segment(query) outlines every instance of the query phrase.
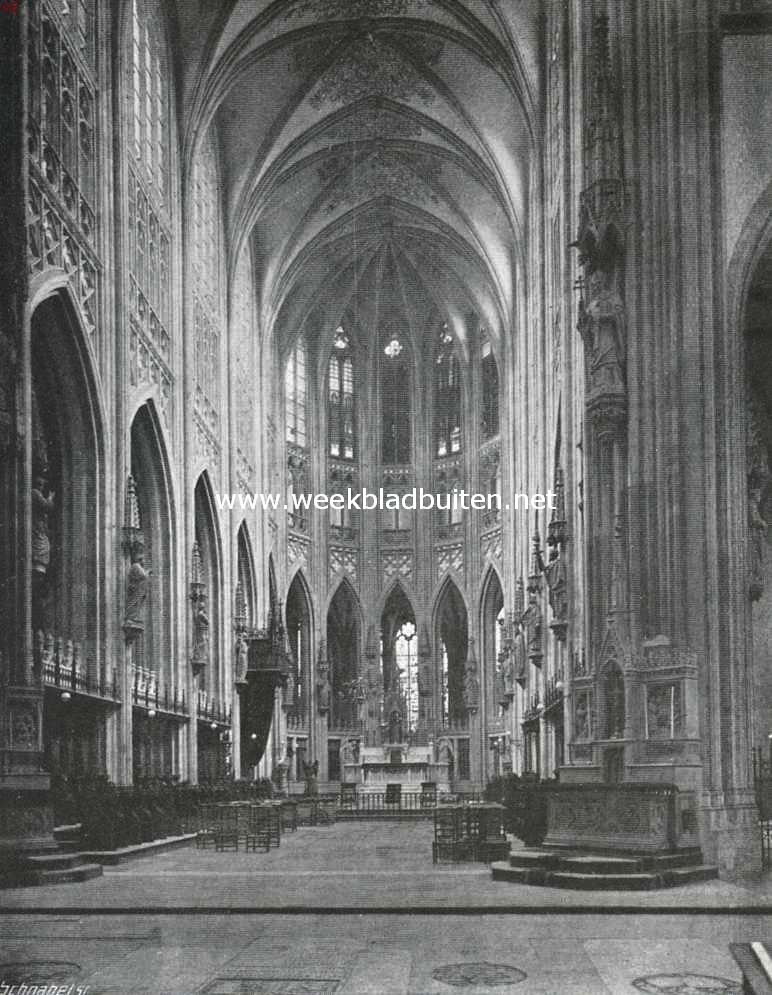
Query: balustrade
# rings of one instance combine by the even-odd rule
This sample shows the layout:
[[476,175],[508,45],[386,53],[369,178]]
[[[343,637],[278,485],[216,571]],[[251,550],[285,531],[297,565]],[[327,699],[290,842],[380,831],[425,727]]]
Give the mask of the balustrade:
[[110,681],[100,674],[90,675],[83,655],[81,643],[38,630],[35,639],[35,659],[36,669],[44,685],[70,692],[116,701],[120,700],[120,690],[118,686],[116,673],[113,668]]

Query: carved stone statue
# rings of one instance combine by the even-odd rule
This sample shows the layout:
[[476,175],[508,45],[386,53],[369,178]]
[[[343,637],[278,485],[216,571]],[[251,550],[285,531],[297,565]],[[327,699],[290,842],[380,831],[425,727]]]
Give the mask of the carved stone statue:
[[247,678],[248,662],[248,642],[243,632],[239,632],[236,637],[235,650],[235,679],[236,683],[245,683]]
[[625,373],[626,361],[624,337],[624,305],[613,284],[613,274],[597,270],[590,275],[589,301],[580,316],[579,326],[585,345],[587,360],[588,388],[588,399],[601,395],[624,394],[626,377]]
[[341,746],[341,757],[343,764],[354,764],[358,763],[359,757],[359,742],[350,738],[345,738]]
[[32,568],[34,573],[40,576],[45,576],[49,568],[51,550],[49,532],[49,515],[54,507],[54,492],[47,493],[46,479],[43,474],[39,472],[32,490]]
[[451,764],[453,761],[453,751],[451,741],[447,738],[441,738],[437,744],[437,752],[438,762],[441,764]]
[[305,787],[304,794],[307,796],[314,796],[318,795],[318,780],[319,762],[316,760],[309,764],[303,763],[303,773],[305,781]]
[[389,713],[388,726],[388,743],[395,744],[403,742],[403,736],[402,717],[400,712],[395,709]]
[[126,594],[125,626],[134,629],[142,629],[144,625],[144,607],[147,599],[151,571],[147,570],[144,565],[144,546],[139,542],[133,544],[131,548],[131,564],[128,571]]
[[465,672],[464,695],[464,705],[467,710],[474,712],[479,708],[480,696],[480,685],[476,671],[476,667],[468,666]]
[[327,674],[327,668],[322,668],[319,673],[317,683],[317,705],[319,713],[323,715],[328,713],[330,709],[331,693],[331,686]]
[[194,615],[193,662],[199,665],[206,665],[209,661],[209,621],[206,606],[206,595],[201,593],[194,607]]
[[587,740],[591,738],[591,727],[588,700],[587,694],[579,693],[577,696],[574,717],[574,739],[579,740]]

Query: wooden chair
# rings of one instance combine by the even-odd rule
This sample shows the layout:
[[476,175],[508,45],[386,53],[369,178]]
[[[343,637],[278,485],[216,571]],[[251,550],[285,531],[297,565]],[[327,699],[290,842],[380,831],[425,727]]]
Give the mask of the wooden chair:
[[227,851],[237,851],[239,847],[240,825],[240,817],[239,806],[231,804],[217,805],[218,816],[215,831],[215,850],[220,852]]
[[281,802],[280,815],[282,831],[296,832],[298,826],[297,811],[297,803],[291,799],[286,799]]
[[315,824],[320,825],[328,825],[335,822],[335,818],[337,803],[337,798],[317,798],[315,808]]
[[299,799],[296,803],[296,811],[297,825],[304,826],[313,825],[315,822],[315,805],[313,799]]
[[217,825],[218,823],[217,806],[213,803],[204,803],[199,806],[196,823],[197,827],[196,844],[196,849],[206,849],[215,847]]
[[454,862],[461,859],[462,844],[464,839],[462,829],[463,811],[458,807],[435,807],[434,812],[434,838],[432,846],[433,863],[448,862]]
[[271,848],[272,836],[272,813],[268,807],[258,804],[254,804],[249,806],[249,823],[244,838],[245,852],[255,852],[259,847],[267,851]]

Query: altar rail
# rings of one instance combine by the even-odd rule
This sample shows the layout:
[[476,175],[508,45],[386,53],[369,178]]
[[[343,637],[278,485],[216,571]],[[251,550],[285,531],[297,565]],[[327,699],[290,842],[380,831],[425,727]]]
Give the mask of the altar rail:
[[343,790],[339,798],[338,809],[338,816],[349,816],[378,817],[403,814],[407,815],[432,817],[436,807],[442,807],[446,805],[481,801],[481,796],[478,792],[455,793],[438,795],[420,791],[383,792],[371,791],[357,793]]
[[547,834],[543,845],[548,846],[656,852],[697,846],[696,798],[693,792],[680,792],[675,785],[631,784],[583,784],[553,785],[543,788],[547,802]]

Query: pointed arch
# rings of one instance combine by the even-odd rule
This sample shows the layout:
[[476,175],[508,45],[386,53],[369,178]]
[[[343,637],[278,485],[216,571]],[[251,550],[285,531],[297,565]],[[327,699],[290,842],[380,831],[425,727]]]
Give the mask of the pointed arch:
[[297,567],[290,581],[285,602],[285,614],[286,630],[292,663],[292,671],[288,680],[286,698],[289,713],[299,720],[303,718],[310,719],[311,689],[311,678],[313,651],[313,604],[309,586],[301,567]]
[[144,541],[144,566],[150,571],[149,592],[144,606],[145,626],[141,642],[135,647],[134,666],[157,670],[159,679],[168,684],[175,684],[172,620],[174,616],[173,593],[175,572],[173,557],[175,531],[170,466],[154,404],[150,400],[138,408],[133,418],[130,431],[131,457],[130,471],[136,493],[140,525]]
[[326,618],[326,649],[331,690],[330,727],[336,729],[357,729],[359,719],[358,690],[357,683],[360,673],[362,626],[362,616],[358,598],[349,578],[342,578],[329,602]]
[[469,641],[467,606],[459,588],[451,577],[446,576],[440,587],[434,606],[434,642],[437,673],[440,677],[440,704],[443,723],[448,726],[463,723],[466,718],[464,694],[466,661]]
[[222,600],[223,582],[223,556],[212,486],[207,471],[203,471],[199,476],[194,489],[194,531],[202,572],[201,580],[206,600],[205,609],[208,615],[209,627],[209,661],[199,678],[199,687],[218,701],[222,700],[225,690],[220,651],[223,628]]
[[278,589],[274,557],[272,551],[268,556],[268,568],[267,572],[268,590],[268,598],[267,611],[269,619],[273,619],[282,616],[282,607],[279,600]]
[[389,727],[388,740],[393,744],[404,742],[416,726],[419,715],[418,665],[416,616],[411,602],[401,584],[397,581],[391,588],[384,603],[380,618],[381,640],[381,668],[384,696],[384,721]]
[[104,602],[105,585],[104,538],[106,439],[104,412],[93,355],[69,287],[48,285],[49,294],[36,306],[31,318],[33,517],[32,554],[33,580],[33,628],[76,642],[84,670],[88,659],[100,668],[99,650],[105,645],[106,606]]
[[502,627],[505,615],[503,588],[499,574],[494,565],[490,564],[484,576],[480,601],[480,612],[481,654],[483,681],[489,717],[493,718],[500,714],[501,707],[496,690],[496,678],[498,671],[498,658],[501,647]]
[[376,605],[376,610],[379,618],[382,617],[386,609],[387,604],[395,598],[404,598],[410,606],[412,612],[414,610],[413,606],[416,600],[416,595],[412,588],[404,582],[402,578],[396,577],[383,589]]
[[257,609],[257,601],[256,576],[252,546],[247,523],[243,520],[239,527],[237,535],[237,602],[241,600],[241,605],[237,603],[236,608],[237,617],[243,604],[244,623],[248,628],[252,628],[256,625]]

